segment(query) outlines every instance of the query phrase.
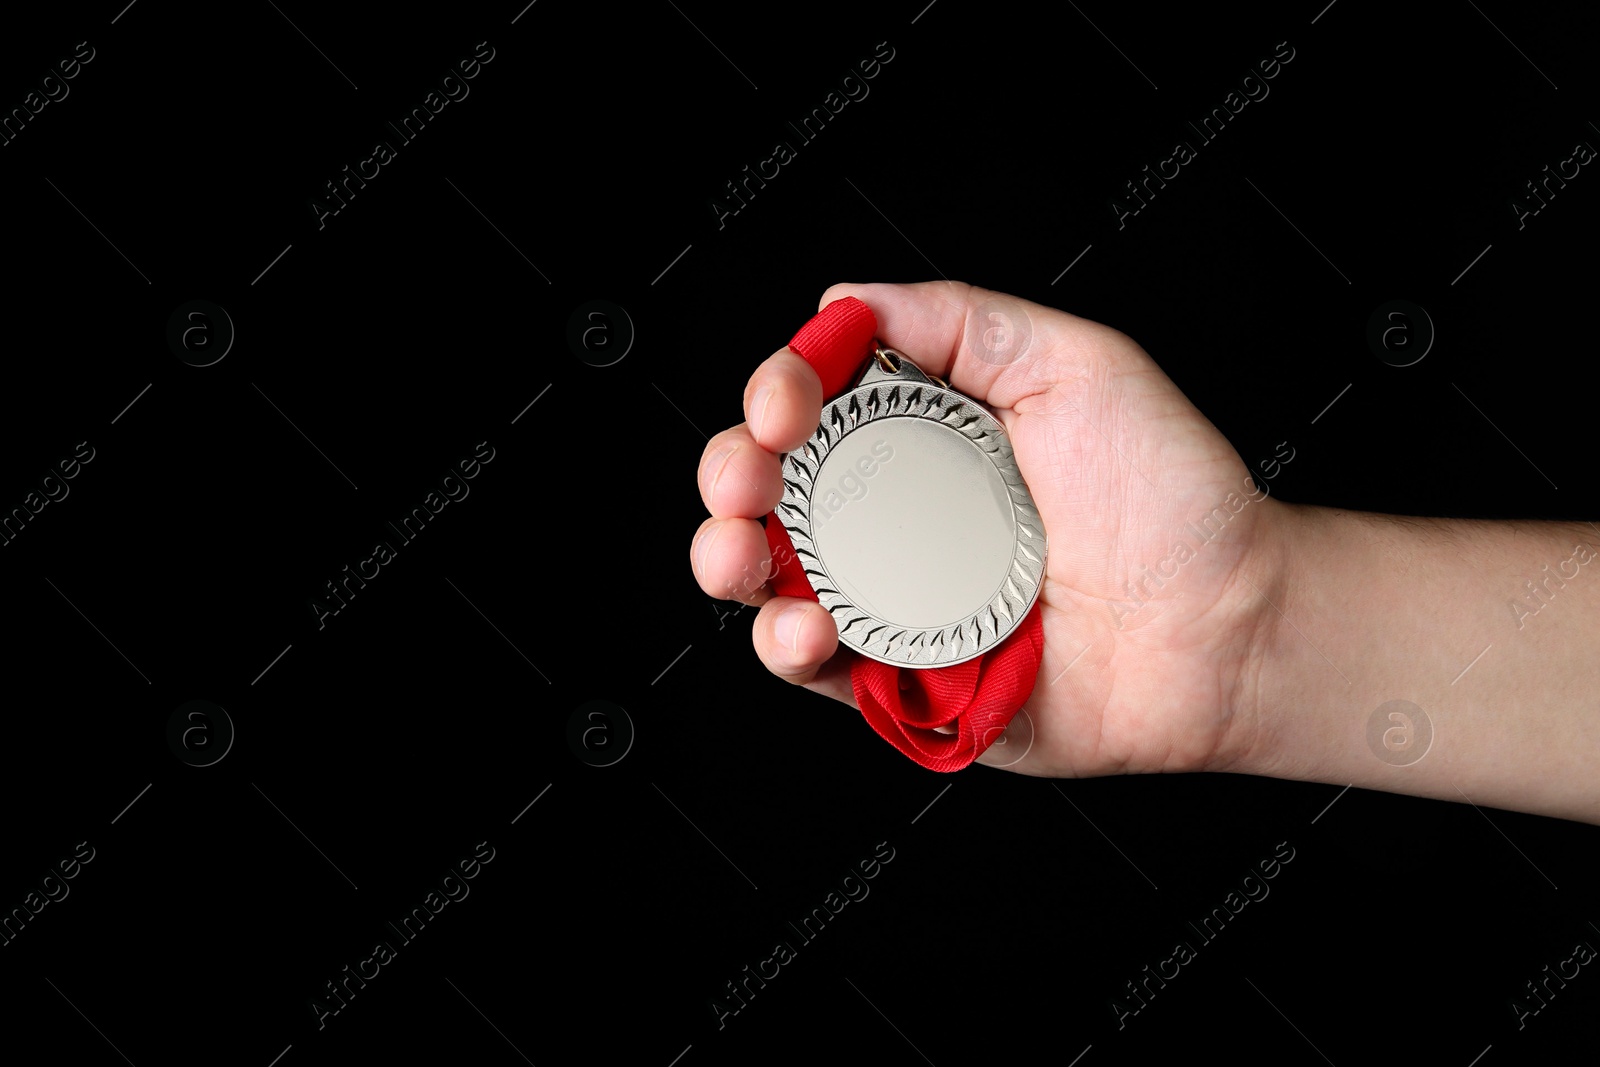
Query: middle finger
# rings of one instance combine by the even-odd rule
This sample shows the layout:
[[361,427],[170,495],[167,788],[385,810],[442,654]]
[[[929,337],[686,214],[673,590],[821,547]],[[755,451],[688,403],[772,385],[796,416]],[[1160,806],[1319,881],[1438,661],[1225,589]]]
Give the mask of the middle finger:
[[707,443],[698,472],[698,480],[703,502],[713,517],[759,518],[772,510],[782,496],[781,458],[760,447],[751,435],[747,424],[741,424],[716,435]]

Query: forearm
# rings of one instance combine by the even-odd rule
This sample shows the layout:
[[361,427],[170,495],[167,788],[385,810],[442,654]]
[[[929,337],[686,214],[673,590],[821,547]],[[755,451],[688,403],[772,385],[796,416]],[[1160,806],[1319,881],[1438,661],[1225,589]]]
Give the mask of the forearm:
[[[1251,739],[1234,769],[1277,777],[1345,784],[1600,823],[1600,534],[1587,523],[1503,522],[1401,518],[1275,503],[1267,551],[1275,578],[1260,592],[1271,601],[1241,687]],[[1398,705],[1379,711],[1389,701],[1408,701],[1423,712]],[[1432,742],[1417,758],[1429,723]]]

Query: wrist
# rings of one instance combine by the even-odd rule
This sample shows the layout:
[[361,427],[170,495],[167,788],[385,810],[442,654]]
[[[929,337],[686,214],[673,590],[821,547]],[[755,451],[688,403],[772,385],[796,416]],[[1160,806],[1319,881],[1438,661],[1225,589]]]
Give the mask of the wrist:
[[1228,663],[1223,690],[1228,727],[1216,752],[1204,770],[1257,775],[1284,776],[1284,768],[1295,761],[1288,750],[1290,741],[1282,716],[1276,713],[1281,706],[1281,695],[1296,688],[1290,677],[1297,657],[1283,655],[1287,642],[1299,639],[1283,613],[1296,598],[1297,564],[1309,555],[1304,542],[1311,528],[1306,512],[1321,511],[1268,498],[1262,501],[1251,546],[1236,573],[1233,592],[1236,638]]
[[[1600,583],[1582,573],[1595,532],[1587,523],[1513,523],[1394,516],[1276,503],[1262,512],[1259,543],[1252,546],[1254,582],[1271,601],[1236,667],[1228,742],[1208,769],[1369,788],[1600,823],[1600,796],[1591,773],[1600,738],[1592,694],[1600,688],[1600,664],[1592,655],[1593,620],[1600,619]],[[1415,737],[1423,747],[1405,750]]]

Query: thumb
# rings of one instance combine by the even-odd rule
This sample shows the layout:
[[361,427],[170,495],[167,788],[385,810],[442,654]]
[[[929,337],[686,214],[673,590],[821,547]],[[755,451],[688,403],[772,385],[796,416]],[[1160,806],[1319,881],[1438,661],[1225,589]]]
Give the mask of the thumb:
[[868,304],[877,318],[879,340],[910,358],[923,371],[945,378],[956,389],[995,408],[1010,408],[1021,398],[1047,390],[1057,382],[1097,377],[1110,370],[1109,361],[1147,357],[1127,336],[1102,324],[1010,295],[952,281],[912,283],[845,283],[832,286],[822,295],[821,307],[848,296]]

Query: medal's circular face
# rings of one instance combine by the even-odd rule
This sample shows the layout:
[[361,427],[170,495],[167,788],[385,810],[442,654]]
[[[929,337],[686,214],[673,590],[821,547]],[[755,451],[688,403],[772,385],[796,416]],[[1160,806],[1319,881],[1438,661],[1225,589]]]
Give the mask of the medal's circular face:
[[842,643],[862,654],[890,664],[926,668],[960,663],[986,653],[1012,632],[1032,607],[1041,586],[1046,550],[1044,529],[1000,423],[977,403],[957,392],[916,380],[886,377],[857,387],[825,405],[817,432],[799,449],[787,455],[783,465],[784,493],[777,509],[820,604],[834,617]]

